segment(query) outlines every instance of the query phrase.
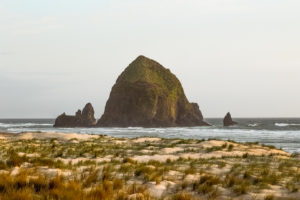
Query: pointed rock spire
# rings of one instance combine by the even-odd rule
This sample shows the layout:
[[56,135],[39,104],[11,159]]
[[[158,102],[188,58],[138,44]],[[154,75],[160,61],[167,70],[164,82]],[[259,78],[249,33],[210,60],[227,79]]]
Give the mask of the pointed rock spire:
[[237,122],[233,121],[231,115],[229,111],[224,118],[223,122],[224,126],[232,126],[238,124]]
[[67,115],[64,113],[56,118],[55,122],[54,127],[90,127],[95,125],[96,124],[96,120],[94,116],[94,110],[91,104],[89,102],[84,108],[82,112],[79,109],[75,114],[75,116],[71,116]]

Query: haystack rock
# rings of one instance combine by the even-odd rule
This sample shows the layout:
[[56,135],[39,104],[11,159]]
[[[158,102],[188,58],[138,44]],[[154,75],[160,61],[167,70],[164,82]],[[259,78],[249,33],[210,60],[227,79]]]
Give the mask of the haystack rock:
[[171,73],[170,70],[165,68],[157,62],[143,56],[140,56],[132,62],[118,78],[111,91],[110,96],[106,104],[105,111],[96,126],[109,127],[162,127],[185,126],[199,126],[210,125],[203,121],[203,117],[198,105],[195,103],[189,103],[185,95],[181,84],[174,74]]
[[75,115],[76,116],[71,116],[67,115],[64,113],[56,118],[55,122],[54,127],[90,127],[95,125],[96,124],[96,120],[94,116],[94,110],[91,104],[92,103],[87,103],[81,113],[81,110],[78,110]]
[[232,126],[238,124],[237,122],[233,121],[230,113],[228,112],[224,118],[223,122],[224,126]]

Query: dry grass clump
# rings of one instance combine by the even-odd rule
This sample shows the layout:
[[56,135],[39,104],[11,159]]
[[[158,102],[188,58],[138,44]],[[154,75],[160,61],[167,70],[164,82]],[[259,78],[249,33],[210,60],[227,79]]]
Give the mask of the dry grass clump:
[[264,200],[274,200],[274,195],[268,195],[266,196],[265,196]]
[[230,144],[227,149],[227,151],[232,151],[234,147],[233,144]]
[[299,186],[299,181],[297,186],[296,182],[297,183],[298,182],[290,181],[288,182],[287,182],[285,186],[290,192],[294,193],[299,191],[300,187]]
[[143,199],[150,199],[150,194],[146,187],[134,184],[126,188],[122,179],[115,179],[111,180],[97,181],[93,187],[89,190],[84,190],[88,187],[83,186],[87,183],[82,184],[80,180],[68,180],[61,176],[56,176],[55,178],[49,179],[43,176],[35,177],[28,176],[26,173],[21,173],[15,177],[11,177],[10,175],[4,175],[0,177],[0,199],[8,199],[25,200],[34,199],[33,196],[37,199],[62,199],[66,200],[81,199],[96,200],[101,199],[105,200],[118,199],[127,199],[129,195],[139,193],[139,196],[143,196]]
[[6,194],[1,195],[1,199],[4,200],[32,200],[34,195],[31,190],[32,189],[26,188],[25,189],[21,189],[16,191],[12,189],[13,190],[8,190]]
[[[33,196],[39,197],[43,199],[50,197],[50,199],[77,199],[83,195],[83,191],[82,191],[78,182],[69,181],[65,181],[59,176],[49,180],[41,176],[37,178],[31,178],[23,174],[21,174],[10,180],[4,186],[4,188],[2,184],[1,188],[0,197],[5,199],[7,197],[11,197],[11,199],[32,199]],[[7,182],[7,177],[6,180]]]
[[[97,183],[97,182],[99,179],[99,170],[92,170],[94,169],[90,170],[87,174],[82,175],[81,179],[82,178],[84,180],[83,185],[84,187],[88,187],[93,186],[91,185]],[[87,177],[84,177],[85,176]]]
[[218,194],[217,185],[220,184],[221,181],[220,181],[219,177],[218,177],[211,175],[205,175],[201,177],[199,181],[195,182],[193,185],[193,190],[199,193],[200,194],[209,194],[211,196],[216,196]]
[[7,153],[8,157],[7,162],[6,160],[6,164],[8,167],[12,167],[19,166],[23,163],[28,161],[28,158],[25,156],[19,156],[17,152],[13,149],[9,149]]
[[7,164],[3,161],[1,159],[0,162],[0,170],[4,170],[8,168]]
[[183,192],[179,192],[181,193],[175,194],[172,198],[172,200],[193,200],[194,198],[189,194]]
[[193,174],[197,173],[197,169],[193,163],[191,163],[189,167],[184,171],[185,175],[192,174]]

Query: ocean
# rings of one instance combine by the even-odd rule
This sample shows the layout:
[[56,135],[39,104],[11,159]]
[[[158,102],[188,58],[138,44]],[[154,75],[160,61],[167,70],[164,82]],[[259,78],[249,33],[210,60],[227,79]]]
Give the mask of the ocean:
[[53,128],[54,119],[0,119],[0,132],[7,132],[16,133],[32,131],[50,132],[81,133],[85,133],[102,134],[117,137],[127,137],[132,138],[144,136],[155,137],[194,139],[212,139],[210,138],[225,140],[233,140],[239,142],[258,142],[262,144],[271,145],[292,153],[300,153],[300,118],[253,118],[249,119],[243,118],[235,118],[234,120],[238,122],[238,125],[231,127],[223,127],[221,119],[213,118],[215,119],[204,119],[212,125],[211,127],[185,127],[163,128],[145,128],[139,127],[117,128]]

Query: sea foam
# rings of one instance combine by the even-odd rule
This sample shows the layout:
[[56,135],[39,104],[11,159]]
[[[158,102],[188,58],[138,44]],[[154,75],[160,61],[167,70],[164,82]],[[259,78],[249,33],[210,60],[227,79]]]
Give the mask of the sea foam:
[[275,123],[275,126],[281,127],[294,126],[300,126],[300,124],[288,123]]

